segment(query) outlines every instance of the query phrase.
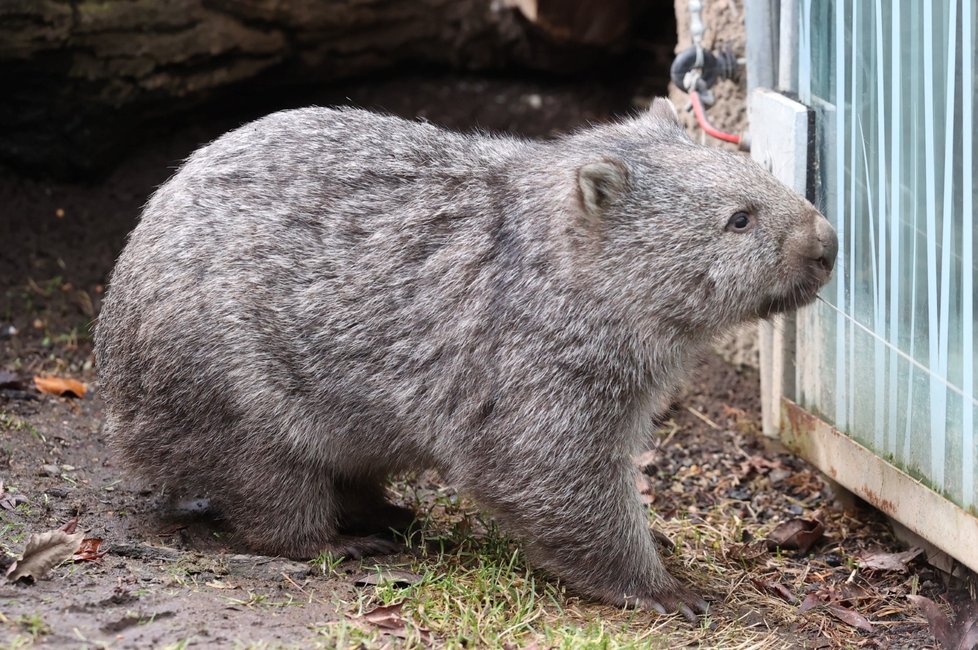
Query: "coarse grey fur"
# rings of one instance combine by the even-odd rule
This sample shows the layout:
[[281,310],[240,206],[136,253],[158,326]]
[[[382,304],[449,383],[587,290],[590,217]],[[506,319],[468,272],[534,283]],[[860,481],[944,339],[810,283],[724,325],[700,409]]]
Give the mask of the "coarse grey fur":
[[[391,542],[376,534],[406,514],[384,500],[383,481],[395,471],[431,467],[494,514],[503,527],[523,541],[528,558],[581,593],[612,604],[692,614],[706,603],[671,577],[660,559],[635,487],[632,457],[646,439],[652,419],[669,403],[694,357],[724,329],[809,302],[830,275],[836,247],[835,232],[814,208],[744,156],[693,144],[663,99],[644,115],[544,142],[452,132],[359,110],[314,108],[279,112],[234,130],[196,152],[151,198],[115,269],[95,334],[108,437],[129,465],[145,478],[209,495],[254,550],[305,559],[327,549],[354,555],[391,550]],[[750,225],[738,233],[730,218],[743,210]]]

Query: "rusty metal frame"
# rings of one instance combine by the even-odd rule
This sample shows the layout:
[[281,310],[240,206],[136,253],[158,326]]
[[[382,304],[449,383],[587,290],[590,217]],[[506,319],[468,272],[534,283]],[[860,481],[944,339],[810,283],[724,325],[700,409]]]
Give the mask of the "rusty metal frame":
[[781,439],[788,448],[814,465],[834,480],[974,571],[978,573],[978,518],[843,433],[788,399],[783,397],[781,413]]

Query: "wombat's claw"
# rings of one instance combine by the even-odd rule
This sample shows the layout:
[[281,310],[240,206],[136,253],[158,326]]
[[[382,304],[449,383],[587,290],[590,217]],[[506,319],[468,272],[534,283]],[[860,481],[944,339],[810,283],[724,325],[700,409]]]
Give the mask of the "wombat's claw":
[[397,554],[404,551],[403,545],[393,540],[380,537],[370,536],[359,537],[351,536],[340,536],[333,541],[325,545],[324,550],[336,557],[345,557],[349,559],[358,560],[368,556],[379,555]]
[[674,587],[670,590],[659,593],[651,598],[642,599],[639,604],[642,608],[653,610],[662,615],[677,612],[681,614],[694,626],[699,625],[699,615],[704,615],[708,613],[708,603],[696,593],[681,587]]

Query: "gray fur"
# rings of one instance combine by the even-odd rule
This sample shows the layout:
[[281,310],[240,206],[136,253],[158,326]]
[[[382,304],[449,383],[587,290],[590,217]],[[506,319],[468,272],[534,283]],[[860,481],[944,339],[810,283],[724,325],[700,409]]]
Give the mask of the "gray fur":
[[[151,198],[115,269],[95,337],[109,437],[129,465],[145,478],[209,495],[255,550],[303,559],[328,549],[357,554],[390,550],[378,536],[361,536],[404,514],[383,500],[383,482],[394,471],[432,467],[496,516],[505,529],[524,541],[528,558],[580,592],[612,604],[691,613],[706,604],[667,574],[634,487],[632,456],[645,441],[652,418],[670,402],[693,358],[721,331],[808,302],[829,277],[836,235],[814,208],[743,156],[692,144],[662,105],[643,115],[547,142],[445,132],[433,126],[359,111],[313,108],[280,112],[244,126],[197,151]],[[742,235],[726,229],[729,217],[742,209],[756,217],[756,227]]]

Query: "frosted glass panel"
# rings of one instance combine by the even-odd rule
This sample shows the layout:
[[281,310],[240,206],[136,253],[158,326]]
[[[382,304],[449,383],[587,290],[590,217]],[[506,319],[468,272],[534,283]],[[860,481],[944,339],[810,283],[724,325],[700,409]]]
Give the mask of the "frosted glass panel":
[[799,316],[797,401],[967,508],[978,503],[976,487],[974,286],[976,234],[972,226],[974,198],[975,0],[948,0],[891,2],[859,0],[799,0],[798,95],[816,111],[816,203],[837,228],[841,244],[837,272],[818,303]]

